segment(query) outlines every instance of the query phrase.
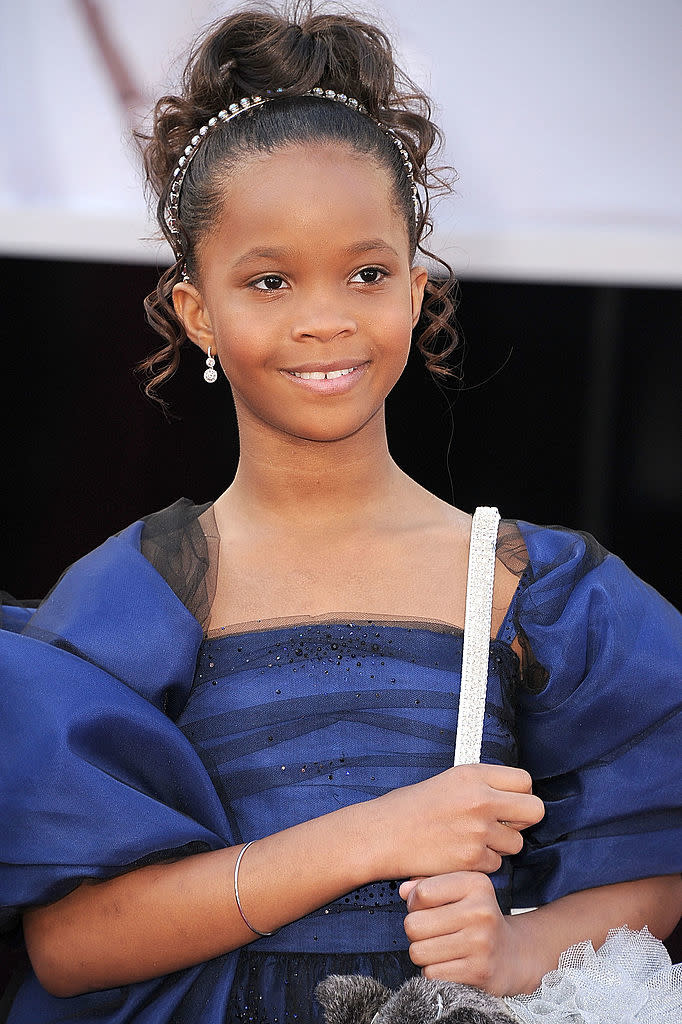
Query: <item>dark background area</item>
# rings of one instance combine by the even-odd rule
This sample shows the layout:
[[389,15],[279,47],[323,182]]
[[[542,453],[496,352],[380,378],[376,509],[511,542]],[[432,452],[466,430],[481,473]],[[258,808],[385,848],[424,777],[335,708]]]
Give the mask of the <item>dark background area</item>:
[[[589,530],[676,604],[682,598],[677,535],[682,505],[682,407],[680,400],[682,294],[680,290],[465,280],[457,315],[465,347],[462,385],[443,392],[430,379],[417,352],[388,402],[389,435],[394,456],[404,469],[431,490],[469,511],[479,504],[496,504],[504,516]],[[185,495],[198,502],[216,498],[229,483],[237,460],[235,421],[226,381],[205,385],[202,354],[187,343],[182,367],[165,392],[178,419],[169,423],[143,395],[131,368],[158,343],[143,317],[142,298],[157,282],[153,267],[9,259],[0,260],[7,331],[3,351],[2,400],[5,438],[3,538],[0,585],[21,599],[42,597],[66,566],[126,524]]]
[[[678,533],[682,506],[682,407],[680,403],[682,295],[680,290],[465,280],[458,315],[464,349],[463,382],[443,392],[430,379],[417,352],[388,402],[391,448],[399,464],[426,487],[468,511],[478,504],[496,504],[505,517],[586,529],[677,605],[682,598]],[[181,369],[164,392],[178,418],[170,423],[144,397],[131,368],[158,343],[143,319],[142,300],[158,278],[154,267],[19,259],[0,260],[6,330],[3,344],[1,393],[5,447],[0,586],[21,599],[41,598],[69,564],[130,522],[185,495],[200,503],[217,497],[229,483],[237,462],[236,428],[227,384],[205,385],[203,355],[188,344]],[[0,991],[21,957],[16,935],[0,943]],[[669,945],[676,960],[682,960],[680,929]]]

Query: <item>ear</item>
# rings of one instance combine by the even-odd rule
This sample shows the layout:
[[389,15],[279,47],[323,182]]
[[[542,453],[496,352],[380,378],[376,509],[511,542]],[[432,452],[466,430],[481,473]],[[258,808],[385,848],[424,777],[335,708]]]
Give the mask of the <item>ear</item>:
[[428,273],[425,267],[419,266],[411,268],[411,289],[412,311],[412,327],[414,328],[419,320],[424,296],[425,288],[428,281]]
[[174,286],[172,296],[175,312],[183,324],[188,338],[206,353],[210,344],[215,351],[215,343],[209,314],[201,294],[195,286],[188,282],[180,282]]

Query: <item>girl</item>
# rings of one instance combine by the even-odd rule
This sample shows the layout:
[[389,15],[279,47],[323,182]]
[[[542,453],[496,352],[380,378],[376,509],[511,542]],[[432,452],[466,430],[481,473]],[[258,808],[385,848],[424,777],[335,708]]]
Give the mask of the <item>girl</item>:
[[[471,517],[423,490],[393,463],[387,445],[383,403],[405,366],[414,327],[426,324],[417,342],[435,375],[454,342],[448,320],[450,279],[435,283],[415,256],[429,227],[430,154],[437,137],[426,98],[396,68],[384,33],[346,15],[308,14],[299,21],[261,9],[228,16],[196,49],[185,72],[183,95],[161,99],[144,159],[158,197],[160,226],[178,256],[146,306],[165,346],[148,360],[151,392],[175,370],[185,335],[205,352],[208,387],[220,366],[231,386],[240,430],[240,462],[235,478],[215,502],[198,508],[186,499],[127,528],[72,567],[33,616],[16,612],[3,648],[6,750],[12,751],[2,811],[2,903],[21,915],[33,970],[16,997],[8,1021],[205,1022],[319,1020],[314,987],[328,973],[369,972],[391,987],[413,973],[474,984],[498,995],[532,991],[568,945],[624,924],[666,937],[679,918],[682,898],[679,795],[679,620],[668,604],[587,536],[506,521],[498,535],[483,755],[487,764],[452,768]],[[510,917],[509,908],[539,906],[534,913]]]

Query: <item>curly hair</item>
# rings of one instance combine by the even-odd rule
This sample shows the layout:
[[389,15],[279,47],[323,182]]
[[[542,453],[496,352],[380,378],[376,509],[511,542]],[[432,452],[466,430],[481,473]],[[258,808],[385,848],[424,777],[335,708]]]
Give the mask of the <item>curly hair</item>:
[[[196,274],[197,243],[220,209],[225,173],[248,153],[273,151],[287,145],[332,140],[375,158],[391,174],[396,202],[406,217],[412,259],[418,249],[443,271],[428,280],[416,344],[433,376],[444,378],[453,374],[446,360],[459,343],[453,319],[456,282],[450,266],[423,246],[432,229],[430,209],[432,197],[450,190],[446,169],[431,167],[430,157],[440,147],[441,133],[431,119],[430,100],[396,64],[389,39],[381,29],[346,13],[316,13],[312,0],[304,0],[283,11],[266,5],[238,11],[214,24],[192,49],[183,75],[181,95],[165,95],[156,103],[151,135],[139,133],[148,187],[157,197],[157,218],[162,233],[181,256],[161,277],[155,290],[144,300],[148,322],[164,338],[164,345],[139,364],[147,395],[166,407],[155,391],[176,372],[186,332],[172,305],[172,292],[184,273]],[[207,134],[184,176],[177,217],[179,236],[172,236],[164,216],[175,167],[198,127],[242,97],[268,92],[278,95],[256,110],[243,114]],[[315,86],[351,95],[366,107],[369,117],[339,103],[304,96]],[[415,221],[411,183],[397,145],[375,122],[393,130],[409,153],[413,177],[420,187],[418,217]]]

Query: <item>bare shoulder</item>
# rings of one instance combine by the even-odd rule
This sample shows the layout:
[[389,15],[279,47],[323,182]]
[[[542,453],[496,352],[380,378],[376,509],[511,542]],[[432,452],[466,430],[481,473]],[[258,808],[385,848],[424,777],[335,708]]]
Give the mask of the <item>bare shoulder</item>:
[[[453,576],[458,576],[461,581],[467,567],[473,515],[451,505],[434,495],[428,494],[433,517],[431,532],[436,542],[436,550],[443,550],[448,543],[453,544],[453,559],[450,563],[453,570]],[[503,622],[518,587],[520,572],[516,571],[516,565],[521,563],[521,559],[498,558],[496,559],[494,585],[492,624],[492,634],[496,635]],[[510,522],[501,526],[500,537],[516,536],[518,532]],[[459,614],[461,615],[463,595],[460,588]]]
[[468,545],[471,529],[472,515],[440,498],[410,478],[407,479],[404,491],[394,505],[392,521],[395,526],[397,520],[402,523],[405,529],[424,530],[436,532],[446,529],[450,537],[454,536]]

